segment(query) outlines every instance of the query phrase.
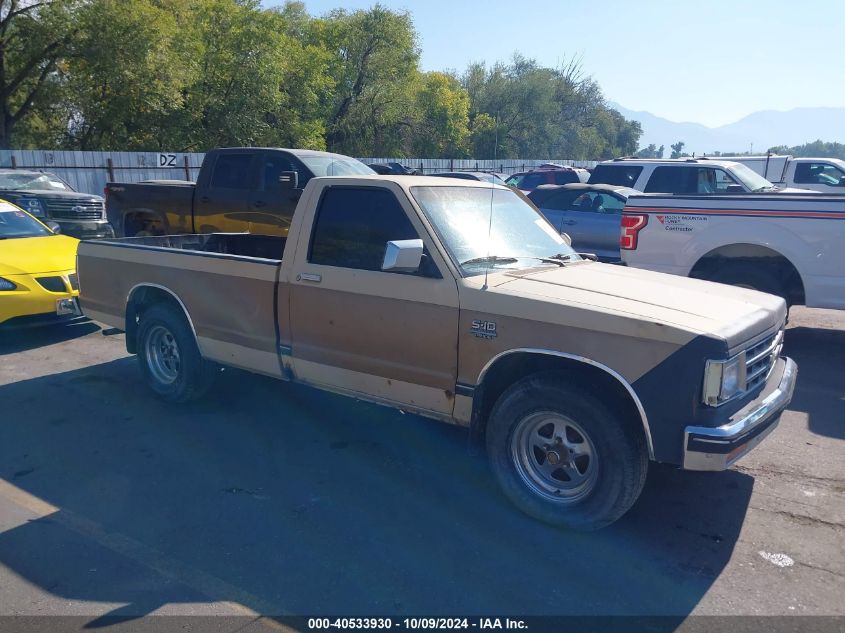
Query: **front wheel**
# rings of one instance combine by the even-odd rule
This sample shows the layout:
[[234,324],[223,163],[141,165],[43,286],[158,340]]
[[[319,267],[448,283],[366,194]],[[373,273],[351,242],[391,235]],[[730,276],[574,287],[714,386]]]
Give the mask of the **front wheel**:
[[623,416],[608,407],[593,395],[567,383],[564,374],[545,373],[527,377],[511,386],[498,400],[491,414],[487,429],[487,452],[493,471],[505,495],[525,513],[550,524],[580,530],[593,530],[606,526],[621,517],[636,501],[643,487],[648,467],[647,449],[641,432]]
[[206,393],[211,386],[215,373],[214,365],[202,358],[191,330],[184,315],[172,305],[158,304],[143,312],[137,330],[137,342],[138,358],[142,373],[151,389],[167,401],[181,403],[197,399]]

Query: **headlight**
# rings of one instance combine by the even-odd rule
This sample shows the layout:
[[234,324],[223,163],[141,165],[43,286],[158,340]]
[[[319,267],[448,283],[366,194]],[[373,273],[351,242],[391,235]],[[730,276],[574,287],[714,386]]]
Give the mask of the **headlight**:
[[704,403],[711,406],[718,406],[733,398],[745,390],[746,386],[746,374],[745,352],[741,353],[731,359],[724,361],[707,360],[706,364],[704,381],[703,398]]
[[14,290],[18,287],[15,284],[1,277],[0,278],[0,291],[9,291]]
[[19,198],[16,204],[35,217],[41,218],[45,216],[45,210],[40,200],[35,198]]

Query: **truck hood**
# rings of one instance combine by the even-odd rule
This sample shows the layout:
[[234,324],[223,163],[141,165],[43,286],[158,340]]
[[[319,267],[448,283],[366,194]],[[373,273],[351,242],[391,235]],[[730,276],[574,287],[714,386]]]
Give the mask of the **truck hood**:
[[14,238],[0,240],[0,276],[27,274],[26,275],[74,270],[76,266],[76,253],[79,240],[64,235],[51,235],[42,237]]
[[751,338],[783,325],[786,317],[786,306],[783,298],[760,292],[699,280],[616,265],[586,262],[550,269],[536,269],[496,275],[503,281],[496,286],[507,292],[569,305],[578,304],[605,313],[625,314],[644,321],[723,339],[731,350],[745,343]]
[[16,189],[14,190],[0,190],[0,199],[3,199],[5,195],[15,198],[20,197],[25,197],[48,198],[57,199],[90,200],[102,202],[104,198],[98,195],[72,191],[58,191],[39,189]]

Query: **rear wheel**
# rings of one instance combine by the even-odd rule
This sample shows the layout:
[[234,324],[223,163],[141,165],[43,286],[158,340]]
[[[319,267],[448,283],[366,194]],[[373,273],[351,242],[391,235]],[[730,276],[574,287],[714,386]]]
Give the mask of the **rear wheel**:
[[208,391],[215,375],[215,366],[201,357],[193,334],[183,314],[176,308],[167,304],[157,304],[142,313],[137,332],[137,342],[138,358],[142,373],[151,389],[164,399],[173,402],[185,402],[199,398]]
[[777,295],[783,298],[790,304],[789,297],[783,282],[779,277],[777,269],[771,269],[764,264],[755,265],[747,262],[739,262],[733,263],[729,262],[721,266],[709,276],[709,280]]
[[635,502],[643,487],[648,467],[647,450],[643,436],[624,416],[609,408],[593,395],[567,383],[564,374],[542,373],[523,379],[506,390],[494,406],[487,428],[487,451],[493,471],[505,495],[524,512],[547,523],[578,530],[593,530],[606,526],[621,517]]

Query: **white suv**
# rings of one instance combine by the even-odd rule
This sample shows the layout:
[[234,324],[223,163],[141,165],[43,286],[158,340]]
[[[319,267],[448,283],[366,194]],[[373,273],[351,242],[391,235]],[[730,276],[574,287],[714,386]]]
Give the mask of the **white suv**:
[[594,169],[589,180],[589,184],[607,184],[628,187],[648,193],[695,194],[757,192],[802,192],[798,189],[780,189],[745,165],[736,162],[703,158],[673,159],[668,160],[619,158],[599,163]]

